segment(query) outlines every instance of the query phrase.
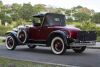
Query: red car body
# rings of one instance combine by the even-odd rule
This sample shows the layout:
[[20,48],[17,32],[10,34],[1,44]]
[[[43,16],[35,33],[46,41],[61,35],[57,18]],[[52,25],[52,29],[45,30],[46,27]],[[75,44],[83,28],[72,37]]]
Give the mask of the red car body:
[[[81,30],[77,28],[68,28],[65,26],[63,27],[59,26],[55,26],[51,27],[53,26],[49,27],[51,26],[47,27],[40,27],[42,26],[38,27],[34,28],[36,27],[30,27],[29,30],[28,35],[29,33],[28,37],[29,35],[29,39],[38,40],[47,40],[50,33],[57,30],[63,31],[67,33],[68,33],[68,34],[70,37],[75,39],[77,34],[78,33],[76,32]],[[34,37],[34,35],[35,35],[35,36]]]
[[[60,54],[64,53],[66,49],[70,49],[71,48],[76,52],[80,53],[84,51],[86,47],[87,46],[89,46],[86,44],[93,45],[94,45],[96,40],[96,35],[95,31],[82,31],[79,29],[74,27],[70,27],[66,26],[65,21],[65,16],[61,14],[48,13],[44,14],[35,15],[32,17],[38,18],[38,20],[36,19],[34,19],[33,24],[32,26],[26,26],[22,28],[19,28],[18,31],[14,31],[6,33],[8,34],[8,36],[6,41],[7,45],[6,43],[7,48],[12,50],[15,49],[16,45],[28,45],[29,48],[33,48],[37,46],[37,45],[40,46],[49,46],[47,47],[51,46],[52,50],[55,54]],[[81,48],[79,49],[77,51],[77,48]],[[10,41],[11,38],[11,43]],[[10,47],[11,46],[13,47]]]

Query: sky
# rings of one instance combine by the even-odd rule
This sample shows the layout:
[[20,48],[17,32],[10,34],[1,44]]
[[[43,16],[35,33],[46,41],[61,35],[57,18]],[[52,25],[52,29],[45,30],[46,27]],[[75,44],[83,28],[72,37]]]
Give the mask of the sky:
[[87,8],[95,10],[96,12],[100,12],[100,0],[2,0],[3,2],[3,4],[7,4],[20,3],[18,4],[29,3],[29,1],[32,5],[39,4],[44,4],[48,6],[58,7],[59,9],[59,7],[69,9],[76,6],[80,5],[84,7],[88,7]]

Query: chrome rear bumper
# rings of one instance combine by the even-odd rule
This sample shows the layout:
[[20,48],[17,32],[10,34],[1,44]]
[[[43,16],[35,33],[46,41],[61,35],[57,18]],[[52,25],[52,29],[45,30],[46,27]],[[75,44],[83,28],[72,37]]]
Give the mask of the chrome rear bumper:
[[89,41],[85,42],[81,42],[77,43],[79,42],[74,42],[69,45],[72,46],[92,46],[96,45],[96,41]]

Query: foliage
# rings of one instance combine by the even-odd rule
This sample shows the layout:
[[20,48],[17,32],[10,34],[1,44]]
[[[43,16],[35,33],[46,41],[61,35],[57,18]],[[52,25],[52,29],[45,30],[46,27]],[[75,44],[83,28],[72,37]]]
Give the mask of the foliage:
[[29,3],[25,4],[23,4],[23,5],[19,11],[19,14],[21,18],[27,21],[29,21],[31,18],[33,14],[33,8],[31,4]]
[[6,32],[10,30],[11,28],[12,27],[1,25],[0,26],[0,36],[4,36]]
[[86,22],[82,23],[80,25],[76,25],[76,27],[80,28],[82,30],[86,30],[87,31],[92,30],[92,31],[96,30],[96,24],[92,22]]
[[97,35],[98,36],[100,36],[100,27],[96,27]]
[[0,43],[3,43],[3,41],[4,40],[0,39]]
[[16,3],[12,4],[11,8],[12,8],[11,12],[11,16],[13,21],[18,21],[16,20],[20,19],[19,11],[21,7],[21,5]]
[[45,5],[43,4],[37,4],[33,6],[33,10],[34,14],[37,14],[43,11],[45,11]]
[[6,15],[4,15],[4,17],[2,19],[2,24],[6,23],[6,22],[10,24],[12,22],[12,18],[10,16]]
[[100,36],[97,37],[97,42],[100,42]]
[[100,23],[100,12],[95,14],[94,14],[92,18],[92,21],[96,23]]
[[74,16],[75,20],[81,22],[85,22],[89,20],[90,18],[91,17],[87,14],[85,13],[76,13],[72,16]]
[[65,20],[68,22],[73,22],[73,20],[70,16],[68,19]]
[[72,9],[57,8],[49,6],[49,7],[43,4],[37,4],[33,6],[32,7],[31,3],[24,3],[23,5],[15,3],[11,4],[13,5],[10,5],[6,4],[8,5],[3,5],[2,1],[0,1],[0,19],[3,24],[6,22],[10,23],[14,21],[16,22],[20,19],[22,19],[27,22],[28,21],[32,20],[32,16],[35,14],[37,14],[43,12],[49,12],[61,14],[65,14],[67,17],[68,15],[68,17],[67,21],[70,22],[74,21],[74,22],[78,21],[76,22],[86,22],[91,20],[91,15],[93,15],[93,19],[92,17],[93,22],[100,23],[99,20],[100,20],[99,17],[98,13],[94,15],[95,11],[94,13],[94,10],[91,10],[85,7],[79,6],[81,5],[71,8]]
[[3,4],[1,0],[0,3],[0,8],[2,8]]
[[71,11],[70,9],[66,9],[65,13],[68,17],[69,15],[70,17]]
[[90,15],[92,14],[92,10],[89,9],[85,7],[84,8],[80,8],[80,12],[83,13]]
[[79,26],[82,24],[79,22],[66,22],[67,25]]

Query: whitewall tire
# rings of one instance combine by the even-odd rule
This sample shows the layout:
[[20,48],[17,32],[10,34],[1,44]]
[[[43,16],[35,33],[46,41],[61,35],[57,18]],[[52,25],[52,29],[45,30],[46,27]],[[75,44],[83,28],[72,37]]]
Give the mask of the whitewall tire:
[[27,34],[25,30],[19,30],[17,36],[19,40],[21,43],[25,43],[27,40]]
[[73,48],[73,51],[76,53],[82,53],[84,50],[85,52],[86,46],[82,46],[82,47]]
[[58,55],[61,54],[65,53],[66,49],[64,41],[62,37],[54,37],[51,42],[51,48],[53,53]]
[[10,36],[7,36],[6,41],[6,45],[7,49],[12,50],[14,50],[16,47],[16,42],[13,36],[12,35],[8,35]]

